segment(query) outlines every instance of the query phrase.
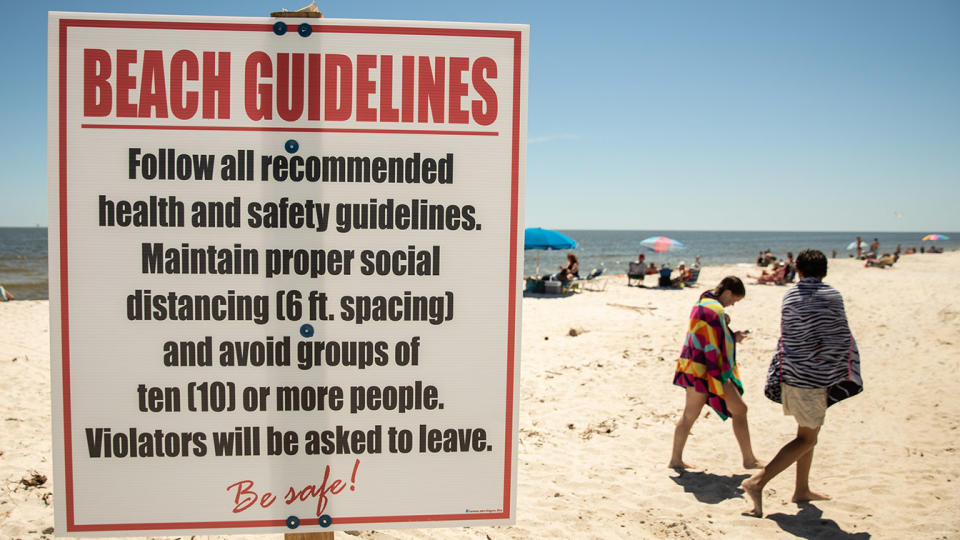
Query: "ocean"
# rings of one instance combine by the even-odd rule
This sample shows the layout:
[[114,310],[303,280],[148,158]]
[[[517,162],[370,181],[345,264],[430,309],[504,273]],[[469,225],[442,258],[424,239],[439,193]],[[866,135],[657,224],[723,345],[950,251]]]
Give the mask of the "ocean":
[[17,300],[48,299],[48,270],[47,227],[33,227],[31,228],[0,228],[0,285],[4,286]]
[[[903,248],[928,246],[931,242],[920,242],[926,232],[804,232],[710,231],[649,231],[559,230],[579,243],[574,251],[580,262],[582,275],[594,268],[604,268],[605,274],[625,273],[629,261],[636,259],[638,253],[645,253],[648,262],[677,264],[682,261],[692,265],[695,256],[700,254],[703,265],[736,264],[751,264],[755,262],[759,251],[770,249],[780,259],[790,250],[795,254],[804,249],[813,248],[821,250],[828,256],[847,257],[853,254],[845,248],[859,235],[867,245],[877,237],[881,252],[891,252],[901,243]],[[0,228],[0,283],[18,299],[48,299],[47,227],[30,228]],[[536,275],[538,253],[541,274],[549,273],[565,262],[567,251],[526,251],[523,275]],[[660,235],[672,238],[685,244],[686,248],[666,253],[654,253],[639,244],[647,237]],[[952,239],[934,244],[947,250],[956,250],[960,234],[947,231],[929,231],[948,235]]]

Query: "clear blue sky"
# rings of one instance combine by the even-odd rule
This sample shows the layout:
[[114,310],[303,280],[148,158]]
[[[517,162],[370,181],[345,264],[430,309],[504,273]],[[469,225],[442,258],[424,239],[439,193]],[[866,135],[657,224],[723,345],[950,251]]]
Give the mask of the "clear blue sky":
[[[326,17],[510,22],[531,24],[526,224],[551,228],[938,231],[960,231],[960,1],[671,2],[369,1],[318,2]],[[46,27],[48,10],[258,16],[283,8],[298,9],[309,0],[256,1],[168,0],[157,2],[90,0],[24,2],[9,10],[0,43],[3,51],[2,117],[6,121],[0,137],[0,226],[46,224]]]

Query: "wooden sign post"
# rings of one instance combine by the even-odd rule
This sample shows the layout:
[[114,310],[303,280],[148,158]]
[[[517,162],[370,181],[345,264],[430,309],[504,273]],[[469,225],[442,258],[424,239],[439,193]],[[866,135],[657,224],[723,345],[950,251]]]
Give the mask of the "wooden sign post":
[[[293,12],[282,11],[278,12],[271,12],[270,17],[313,18],[322,18],[322,13],[317,10],[316,3],[312,2],[309,6]],[[311,533],[286,533],[283,540],[334,540],[334,532],[313,532]]]

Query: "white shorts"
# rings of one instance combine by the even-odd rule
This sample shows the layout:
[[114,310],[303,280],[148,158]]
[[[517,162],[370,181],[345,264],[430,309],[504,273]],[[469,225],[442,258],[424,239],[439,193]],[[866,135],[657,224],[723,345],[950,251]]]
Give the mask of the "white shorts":
[[800,426],[810,428],[817,428],[824,423],[827,406],[827,388],[800,388],[781,383],[781,398],[784,415],[794,416]]

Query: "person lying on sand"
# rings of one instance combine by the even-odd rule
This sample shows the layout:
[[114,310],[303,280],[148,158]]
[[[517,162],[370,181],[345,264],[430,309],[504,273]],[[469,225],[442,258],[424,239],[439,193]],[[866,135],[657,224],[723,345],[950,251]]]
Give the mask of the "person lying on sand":
[[786,276],[787,266],[779,263],[774,263],[773,267],[770,271],[764,270],[760,276],[747,275],[748,278],[756,279],[756,284],[769,284],[782,285],[787,283]]
[[714,409],[721,419],[733,418],[733,431],[740,447],[745,468],[757,468],[763,465],[753,453],[747,421],[747,408],[741,396],[743,389],[735,359],[736,343],[741,342],[747,335],[743,332],[732,332],[729,328],[729,316],[723,311],[745,297],[745,289],[741,280],[734,276],[727,276],[715,288],[702,294],[691,312],[688,331],[675,373],[674,384],[685,388],[685,404],[683,413],[676,425],[671,458],[668,467],[676,469],[684,469],[692,467],[683,461],[682,454],[690,431],[705,403]]
[[874,257],[868,257],[865,262],[865,267],[877,267],[882,268],[893,265],[895,261],[894,257],[891,254],[885,253],[880,258]]
[[799,254],[796,261],[800,281],[784,295],[782,306],[781,335],[768,372],[764,395],[776,402],[782,403],[784,414],[794,416],[798,424],[796,437],[781,448],[773,460],[741,485],[753,506],[745,515],[762,517],[762,491],[768,482],[796,461],[796,483],[792,501],[797,502],[830,499],[827,495],[813,491],[809,485],[809,475],[818,435],[828,407],[862,391],[859,351],[849,327],[840,293],[821,281],[827,272],[827,259],[821,251],[807,250]]

